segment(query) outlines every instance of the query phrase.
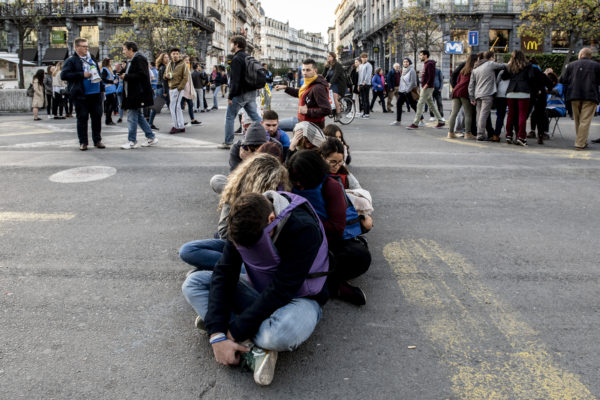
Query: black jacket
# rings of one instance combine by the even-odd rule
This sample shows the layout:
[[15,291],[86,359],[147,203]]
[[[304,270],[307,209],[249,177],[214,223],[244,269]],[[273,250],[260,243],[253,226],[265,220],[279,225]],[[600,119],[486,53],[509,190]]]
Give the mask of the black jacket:
[[124,76],[124,83],[122,107],[125,109],[138,109],[142,107],[153,105],[153,92],[150,81],[149,72],[149,65],[147,60],[141,53],[136,53],[130,62],[129,70]]
[[507,90],[507,93],[532,93],[536,88],[536,79],[535,68],[530,64],[529,64],[516,74],[511,74],[508,68],[504,74],[503,72],[502,79],[505,80],[511,79],[510,80]]
[[228,99],[231,100],[235,97],[243,94],[250,91],[255,91],[255,89],[250,88],[246,82],[245,77],[246,64],[245,60],[247,55],[244,51],[240,50],[234,56],[231,62],[231,66],[230,83]]
[[[314,217],[303,206],[293,210],[275,242],[275,246],[281,259],[273,280],[245,310],[235,310],[235,294],[240,274],[242,259],[234,244],[229,239],[226,243],[222,256],[214,268],[210,289],[208,308],[205,320],[205,325],[209,334],[230,331],[234,339],[239,342],[253,337],[263,321],[269,317],[273,312],[289,303],[303,284],[316,257],[323,238],[319,226]],[[317,296],[311,298],[323,305],[328,298],[327,285],[326,284]],[[237,314],[232,319],[232,312]]]
[[575,100],[592,101],[596,103],[600,103],[598,88],[600,84],[600,63],[590,59],[581,59],[567,65],[567,66],[560,78],[560,83],[566,86],[566,100]]
[[168,94],[169,92],[168,80],[164,79],[164,74],[166,70],[166,65],[162,63],[158,69],[159,76],[158,77],[159,83],[162,87],[163,91],[164,94]]
[[[61,79],[68,82],[67,89],[68,96],[72,99],[85,99],[85,94],[83,82],[84,78],[84,73],[83,62],[79,56],[76,53],[66,60],[63,66],[61,74]],[[104,83],[100,82],[100,91],[104,93]],[[100,68],[97,69],[100,73]],[[96,66],[98,66],[95,60]]]
[[[328,82],[332,85],[337,85],[339,94],[345,94],[347,88],[347,84],[345,72],[343,66],[337,61],[332,68],[333,72]],[[328,77],[329,67],[328,66],[324,71],[323,76]]]

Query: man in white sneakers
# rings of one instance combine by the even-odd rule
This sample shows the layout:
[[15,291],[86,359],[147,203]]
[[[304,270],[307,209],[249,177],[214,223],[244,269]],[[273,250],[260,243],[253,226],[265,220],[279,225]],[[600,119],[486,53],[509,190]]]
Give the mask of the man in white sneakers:
[[123,54],[129,61],[123,77],[124,84],[122,105],[123,109],[128,109],[128,142],[120,147],[127,150],[137,147],[137,130],[138,124],[146,135],[146,141],[141,144],[145,147],[154,145],[158,142],[149,124],[144,117],[143,112],[143,107],[153,105],[153,92],[149,75],[149,66],[146,58],[138,52],[138,48],[136,43],[130,41],[123,43]]

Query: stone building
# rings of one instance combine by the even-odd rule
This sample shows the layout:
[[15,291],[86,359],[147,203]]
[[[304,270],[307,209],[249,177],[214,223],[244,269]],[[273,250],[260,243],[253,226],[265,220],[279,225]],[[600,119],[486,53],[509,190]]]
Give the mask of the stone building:
[[[41,0],[33,0],[43,18],[40,28],[29,36],[24,44],[25,50],[25,59],[40,65],[53,63],[64,60],[67,56],[73,52],[73,40],[78,37],[83,37],[89,40],[91,54],[101,59],[109,54],[108,41],[120,29],[131,28],[132,24],[126,25],[121,17],[122,13],[129,8],[131,4],[130,0],[97,1],[93,0],[60,0],[53,2]],[[201,58],[206,56],[207,47],[211,41],[211,36],[215,29],[215,23],[204,14],[205,0],[169,0],[169,5],[175,9],[176,18],[191,22],[196,27],[202,31],[196,49]],[[0,32],[0,51],[17,52],[16,28],[5,20],[4,30]],[[168,0],[158,0],[160,4]],[[0,14],[0,22],[4,18]]]
[[321,34],[307,32],[290,27],[288,22],[281,22],[263,15],[261,25],[261,40],[262,56],[261,60],[267,63],[273,68],[294,68],[298,67],[303,59],[312,58],[319,62],[325,62],[327,54],[327,48]]
[[[473,51],[477,52],[491,49],[501,53],[509,53],[516,49],[524,49],[530,52],[546,52],[563,53],[569,47],[565,32],[555,31],[542,43],[536,43],[528,38],[521,38],[516,31],[521,24],[520,14],[530,2],[529,0],[341,0],[336,10],[335,29],[336,50],[340,51],[342,59],[346,61],[358,56],[361,52],[367,52],[376,66],[380,66],[387,70],[396,62],[407,56],[414,59],[414,51],[401,43],[401,39],[392,34],[395,12],[400,8],[416,5],[428,11],[439,22],[438,45],[429,49],[447,77],[452,66],[463,60],[468,52]],[[444,43],[451,41],[463,41],[464,54],[452,56],[444,52]],[[477,31],[479,41],[477,46],[469,46],[468,31]],[[347,45],[351,36],[351,47]]]

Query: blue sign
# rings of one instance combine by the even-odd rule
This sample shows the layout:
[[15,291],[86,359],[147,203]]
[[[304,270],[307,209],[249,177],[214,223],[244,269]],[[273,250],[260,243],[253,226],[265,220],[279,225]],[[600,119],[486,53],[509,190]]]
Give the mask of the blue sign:
[[468,40],[469,46],[478,46],[479,42],[479,32],[477,31],[469,31],[468,34]]
[[463,54],[463,42],[461,41],[451,41],[445,43],[445,53],[448,54]]

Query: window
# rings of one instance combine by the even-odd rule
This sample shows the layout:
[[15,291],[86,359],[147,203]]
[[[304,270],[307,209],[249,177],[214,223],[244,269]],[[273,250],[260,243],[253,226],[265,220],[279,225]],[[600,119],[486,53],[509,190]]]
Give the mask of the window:
[[565,31],[552,31],[552,48],[555,49],[568,49],[569,47],[569,36],[567,32]]
[[489,29],[489,45],[490,49],[496,52],[505,53],[509,53],[509,44],[510,30],[503,30]]

